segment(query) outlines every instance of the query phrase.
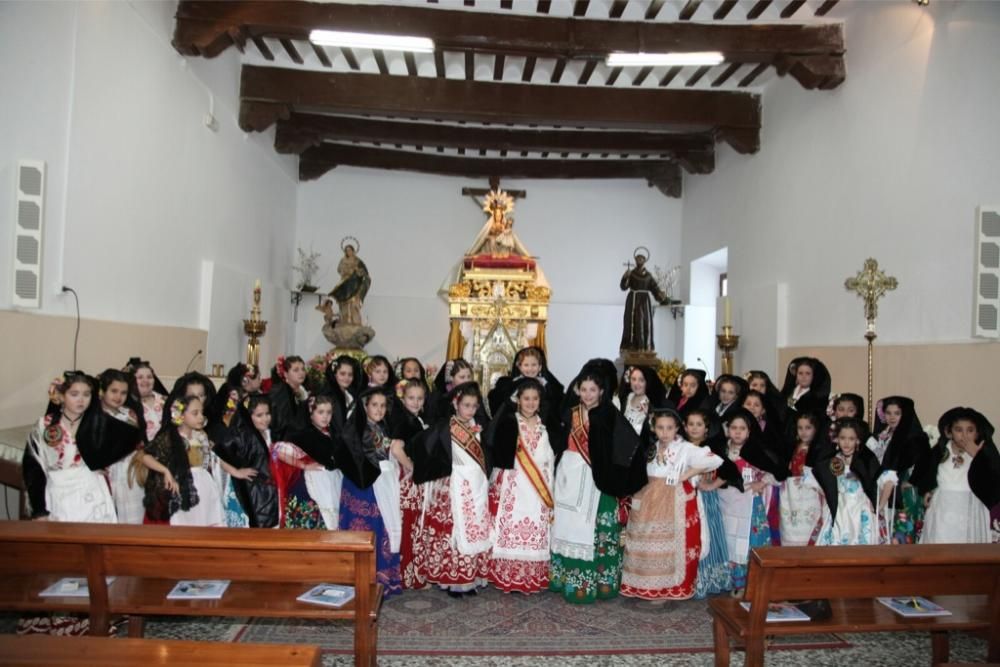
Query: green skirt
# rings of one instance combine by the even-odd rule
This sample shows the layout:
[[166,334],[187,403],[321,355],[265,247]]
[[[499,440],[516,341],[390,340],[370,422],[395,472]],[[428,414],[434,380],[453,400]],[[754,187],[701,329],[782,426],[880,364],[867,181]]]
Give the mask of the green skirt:
[[620,588],[623,552],[620,540],[622,529],[618,519],[618,502],[615,497],[602,493],[598,505],[594,538],[595,560],[588,561],[552,554],[549,590],[561,593],[567,602],[579,604],[592,603],[599,599],[609,599],[617,596]]

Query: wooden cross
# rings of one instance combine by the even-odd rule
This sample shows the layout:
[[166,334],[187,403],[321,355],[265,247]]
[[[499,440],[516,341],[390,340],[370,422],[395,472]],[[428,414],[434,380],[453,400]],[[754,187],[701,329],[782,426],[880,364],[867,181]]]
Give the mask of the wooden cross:
[[869,258],[865,260],[863,269],[854,276],[845,280],[845,289],[856,292],[864,301],[865,315],[870,331],[874,331],[874,323],[877,316],[877,302],[888,291],[894,290],[899,286],[896,277],[886,276],[885,272],[879,269],[877,260]]

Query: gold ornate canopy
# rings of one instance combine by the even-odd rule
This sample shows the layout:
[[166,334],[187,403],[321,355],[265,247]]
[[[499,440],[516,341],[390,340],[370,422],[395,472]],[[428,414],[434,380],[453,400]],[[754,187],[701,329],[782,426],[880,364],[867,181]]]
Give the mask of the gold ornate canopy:
[[447,359],[463,357],[473,365],[476,378],[487,391],[497,378],[508,373],[517,350],[528,345],[536,345],[545,350],[545,330],[551,291],[537,262],[513,232],[513,200],[506,192],[493,190],[485,198],[483,209],[488,215],[483,228],[449,279],[446,296],[449,305],[450,329],[447,350]]

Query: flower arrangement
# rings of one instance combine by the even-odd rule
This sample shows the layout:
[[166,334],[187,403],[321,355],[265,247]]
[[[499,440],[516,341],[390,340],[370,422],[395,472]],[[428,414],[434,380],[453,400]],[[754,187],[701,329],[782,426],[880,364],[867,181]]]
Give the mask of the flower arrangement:
[[298,265],[293,265],[292,269],[300,274],[300,280],[296,290],[300,291],[311,292],[318,290],[313,282],[319,270],[318,258],[320,257],[320,253],[314,252],[311,248],[307,254],[302,248],[298,248],[297,251],[299,259]]
[[675,358],[671,360],[660,359],[657,374],[668,389],[675,384],[677,380],[687,367],[679,360]]
[[316,355],[307,361],[307,375],[306,384],[314,391],[322,386],[325,381],[325,371],[332,357],[329,353]]

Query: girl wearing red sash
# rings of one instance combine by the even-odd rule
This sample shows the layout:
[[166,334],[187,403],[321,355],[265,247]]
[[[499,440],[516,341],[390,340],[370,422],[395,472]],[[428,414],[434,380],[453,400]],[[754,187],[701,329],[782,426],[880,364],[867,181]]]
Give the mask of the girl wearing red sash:
[[424,485],[424,503],[413,545],[415,580],[438,585],[454,597],[466,594],[475,594],[476,589],[486,585],[491,545],[488,487],[489,464],[480,440],[484,424],[477,423],[476,415],[481,403],[481,394],[477,383],[468,382],[455,387],[449,395],[454,415],[419,434],[403,447],[413,463],[413,483]]
[[646,485],[645,450],[632,426],[610,401],[611,392],[596,364],[588,363],[571,386],[578,405],[571,405],[563,420],[571,430],[565,448],[557,465],[554,494],[554,519],[552,531],[552,558],[549,588],[573,603],[588,603],[617,596],[621,580],[622,553],[620,542],[622,520],[619,515],[619,501]]
[[513,396],[499,407],[487,435],[487,446],[497,471],[490,490],[490,509],[493,520],[494,543],[489,572],[490,583],[506,592],[536,593],[549,587],[550,528],[554,503],[552,493],[555,457],[550,441],[550,430],[540,416],[540,406],[544,390],[538,379],[526,378],[516,384]]

